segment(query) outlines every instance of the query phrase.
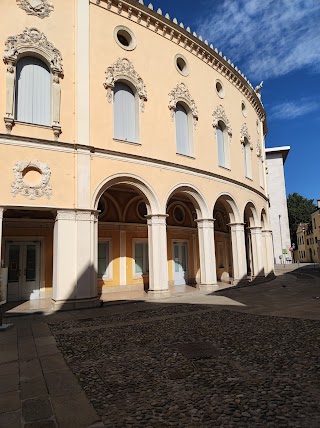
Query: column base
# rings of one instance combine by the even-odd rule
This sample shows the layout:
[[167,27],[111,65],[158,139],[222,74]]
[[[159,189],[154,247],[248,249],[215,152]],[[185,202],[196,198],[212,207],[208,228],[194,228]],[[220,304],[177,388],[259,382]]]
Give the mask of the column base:
[[217,284],[201,284],[197,285],[197,287],[200,291],[207,292],[211,292],[215,291],[219,289],[219,285]]
[[148,290],[147,296],[148,294],[148,298],[153,299],[161,299],[170,297],[171,295],[170,291],[167,289],[163,289],[165,290]]
[[61,300],[56,300],[52,299],[52,309],[56,311],[73,310],[77,309],[92,308],[100,306],[100,300],[98,296],[97,296],[93,298],[75,299]]

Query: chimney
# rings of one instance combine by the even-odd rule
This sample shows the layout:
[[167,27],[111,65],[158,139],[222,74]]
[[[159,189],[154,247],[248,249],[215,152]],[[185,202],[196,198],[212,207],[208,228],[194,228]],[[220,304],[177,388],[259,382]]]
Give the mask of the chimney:
[[320,199],[317,199],[317,206],[319,210],[320,208]]

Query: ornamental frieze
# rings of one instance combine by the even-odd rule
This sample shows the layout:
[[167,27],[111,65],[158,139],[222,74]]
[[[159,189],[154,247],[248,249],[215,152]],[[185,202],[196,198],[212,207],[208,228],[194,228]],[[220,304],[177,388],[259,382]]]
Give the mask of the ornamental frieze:
[[52,12],[54,8],[53,4],[48,2],[48,0],[15,0],[17,1],[17,5],[22,9],[29,15],[33,15],[38,17],[42,19],[49,16],[51,12]]
[[172,120],[174,120],[174,116],[176,108],[177,102],[184,102],[190,109],[193,119],[194,128],[196,128],[198,120],[198,110],[196,106],[195,102],[191,95],[187,87],[184,83],[180,83],[175,86],[175,88],[169,92],[169,109],[171,113]]
[[105,73],[105,79],[104,86],[107,91],[107,98],[109,103],[112,103],[113,93],[116,81],[122,79],[127,80],[133,84],[135,88],[140,99],[140,106],[141,112],[144,112],[145,107],[145,103],[147,100],[147,93],[145,84],[142,78],[136,71],[133,65],[133,63],[126,58],[119,58],[115,63],[108,67]]
[[253,146],[249,132],[248,128],[246,123],[244,123],[241,128],[240,135],[240,141],[244,146],[246,138],[248,142],[249,142],[251,150],[253,150]]
[[[51,176],[51,171],[48,165],[40,162],[36,160],[35,162],[27,161],[17,161],[14,166],[13,171],[15,180],[11,186],[11,191],[14,196],[20,194],[32,200],[45,196],[49,199],[52,194],[52,187],[49,183]],[[30,182],[30,174],[32,179]]]
[[218,127],[219,123],[219,121],[222,121],[225,125],[229,136],[231,137],[232,135],[232,129],[229,121],[227,117],[224,109],[222,105],[218,105],[216,109],[213,113],[213,127],[216,128]]

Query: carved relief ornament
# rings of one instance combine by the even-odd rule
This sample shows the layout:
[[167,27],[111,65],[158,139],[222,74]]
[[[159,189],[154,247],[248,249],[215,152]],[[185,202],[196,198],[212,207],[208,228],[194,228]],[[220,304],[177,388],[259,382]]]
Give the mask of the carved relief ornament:
[[17,1],[17,5],[22,9],[29,15],[33,15],[38,17],[42,19],[49,16],[51,12],[52,12],[54,8],[53,4],[49,3],[48,0],[15,0]]
[[107,91],[107,98],[109,103],[111,103],[113,98],[113,92],[115,85],[116,81],[121,80],[126,80],[133,84],[140,99],[140,106],[141,112],[144,112],[145,107],[145,103],[147,100],[147,93],[145,84],[143,80],[134,68],[132,62],[125,58],[119,58],[115,63],[108,67],[105,73],[105,78],[104,87]]
[[251,150],[253,150],[253,144],[252,144],[250,135],[246,123],[244,123],[241,128],[240,135],[240,141],[243,145],[245,144],[245,140],[247,139],[250,145]]
[[[49,183],[51,176],[51,171],[48,165],[37,161],[33,162],[29,161],[19,161],[15,163],[13,170],[15,180],[12,184],[11,192],[15,195],[20,194],[32,200],[44,196],[50,197],[52,193],[52,187]],[[40,182],[33,185],[28,184],[24,180],[24,175],[30,168],[37,171],[41,174],[41,178]]]
[[224,109],[222,105],[218,105],[216,109],[213,113],[213,126],[216,130],[219,124],[219,121],[222,121],[226,127],[229,137],[232,137],[232,129],[229,121],[227,117]]
[[45,59],[49,65],[53,76],[52,91],[52,126],[55,138],[57,140],[61,132],[60,121],[60,100],[61,96],[60,79],[63,75],[62,56],[60,51],[54,47],[52,43],[48,41],[44,33],[35,28],[26,28],[23,32],[17,35],[8,37],[5,43],[5,50],[3,59],[5,64],[7,64],[7,71],[6,84],[7,88],[6,113],[4,119],[8,133],[11,133],[12,127],[14,123],[14,98],[15,76],[15,71],[17,62],[20,56],[24,54],[36,54]]
[[174,120],[174,116],[176,108],[177,103],[180,101],[186,104],[190,109],[193,119],[194,128],[196,128],[198,120],[198,110],[196,106],[195,102],[191,95],[187,86],[183,83],[178,83],[175,87],[169,94],[169,107],[171,114],[172,120]]
[[258,139],[256,147],[257,149],[257,157],[260,157],[262,160],[262,151],[261,147],[260,140]]

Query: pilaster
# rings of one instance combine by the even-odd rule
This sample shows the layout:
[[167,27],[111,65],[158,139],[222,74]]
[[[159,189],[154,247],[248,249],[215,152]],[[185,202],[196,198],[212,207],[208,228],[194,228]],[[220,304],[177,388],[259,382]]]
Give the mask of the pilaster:
[[244,227],[244,223],[233,223],[229,224],[231,232],[232,248],[233,266],[233,270],[234,284],[247,280],[247,272],[246,253],[245,242]]
[[155,298],[166,297],[164,296],[169,295],[168,272],[167,247],[166,214],[155,214],[146,216],[148,224],[148,237],[149,259],[149,290],[148,295]]
[[214,234],[214,219],[200,219],[196,220],[198,228],[199,245],[200,267],[200,289],[206,291],[210,291],[216,289],[218,286],[217,282],[216,269],[215,249]]
[[96,217],[95,212],[91,211],[69,210],[58,210],[57,213],[54,228],[54,245],[53,268],[53,306],[58,309],[72,309],[82,307],[89,307],[98,305],[97,288],[97,276],[95,264],[95,258],[97,242],[97,235]]

